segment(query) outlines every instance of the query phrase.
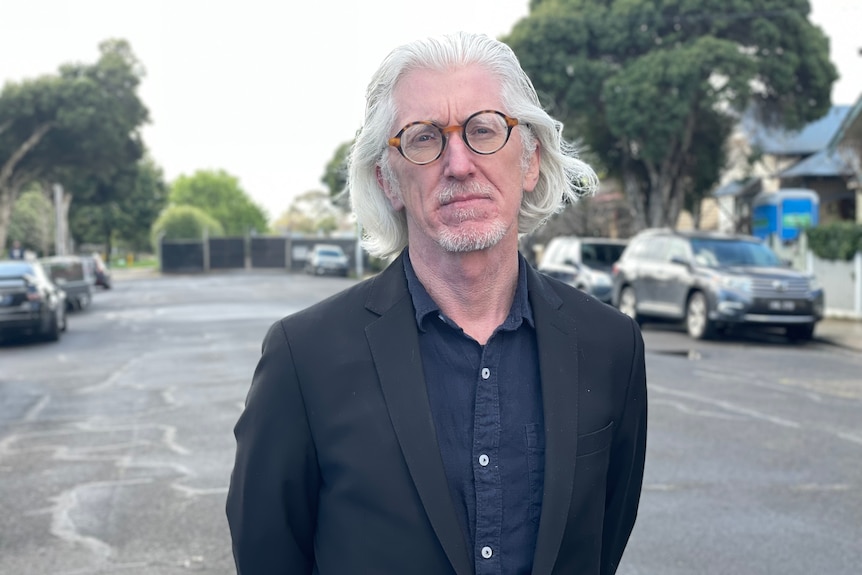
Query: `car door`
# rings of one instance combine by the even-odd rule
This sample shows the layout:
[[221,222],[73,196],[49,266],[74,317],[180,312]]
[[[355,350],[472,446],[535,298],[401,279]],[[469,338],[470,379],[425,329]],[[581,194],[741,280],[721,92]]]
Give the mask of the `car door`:
[[679,237],[668,237],[664,246],[661,262],[656,265],[654,284],[654,303],[660,314],[672,317],[683,317],[685,313],[686,303],[689,286],[691,282],[691,252],[688,241]]
[[639,312],[651,315],[661,314],[661,306],[657,299],[658,282],[662,276],[663,255],[667,245],[667,238],[663,236],[645,237],[636,254],[637,265],[636,272],[631,279],[631,283],[635,290]]

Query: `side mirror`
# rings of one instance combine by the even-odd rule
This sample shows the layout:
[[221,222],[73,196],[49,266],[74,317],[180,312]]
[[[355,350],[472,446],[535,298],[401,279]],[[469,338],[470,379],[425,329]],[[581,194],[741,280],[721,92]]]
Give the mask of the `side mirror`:
[[673,256],[670,260],[671,263],[681,265],[687,268],[691,268],[691,263],[689,259],[681,256]]

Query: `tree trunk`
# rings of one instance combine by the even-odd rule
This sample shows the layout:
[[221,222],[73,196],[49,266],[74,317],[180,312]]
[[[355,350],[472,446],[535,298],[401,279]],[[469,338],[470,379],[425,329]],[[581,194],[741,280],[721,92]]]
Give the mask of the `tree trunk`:
[[647,226],[645,198],[649,197],[642,188],[637,176],[631,166],[632,160],[628,152],[629,145],[626,141],[623,145],[625,149],[622,160],[622,170],[623,190],[628,201],[634,232],[645,229]]
[[17,190],[13,190],[11,184],[4,186],[0,186],[0,252],[5,252],[5,248],[9,226],[11,219],[12,210],[17,193]]
[[[52,121],[38,126],[33,132],[0,167],[0,249],[5,247],[12,210],[23,182],[15,174],[15,169],[28,152],[38,144],[44,136],[53,126]],[[12,123],[8,122],[0,127],[0,132],[4,131]]]

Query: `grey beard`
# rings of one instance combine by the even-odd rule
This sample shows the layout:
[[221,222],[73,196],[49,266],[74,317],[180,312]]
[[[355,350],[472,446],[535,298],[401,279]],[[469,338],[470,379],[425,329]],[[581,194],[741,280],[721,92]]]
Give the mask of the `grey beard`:
[[505,226],[500,222],[495,222],[492,228],[479,232],[464,232],[446,231],[441,234],[437,241],[438,245],[448,252],[453,253],[464,253],[483,250],[492,247],[501,241],[505,235],[506,231]]
[[[447,252],[456,253],[463,253],[487,249],[499,243],[505,235],[507,228],[500,222],[495,222],[492,228],[479,232],[469,232],[447,231],[443,232],[436,242]],[[438,200],[441,204],[450,200],[461,192],[466,190],[473,194],[478,193],[491,197],[492,193],[487,186],[476,182],[471,182],[466,184],[456,183],[449,183],[438,193]],[[469,210],[464,210],[458,217],[462,222],[473,218],[474,214]]]

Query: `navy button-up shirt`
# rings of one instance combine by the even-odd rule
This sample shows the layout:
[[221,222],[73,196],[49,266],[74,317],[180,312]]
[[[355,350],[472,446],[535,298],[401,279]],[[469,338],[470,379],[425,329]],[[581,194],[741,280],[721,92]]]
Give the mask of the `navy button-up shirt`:
[[464,532],[469,541],[476,574],[529,574],[533,563],[544,482],[544,427],[534,322],[527,295],[526,262],[519,255],[519,277],[513,304],[506,320],[498,327],[484,346],[466,334],[455,322],[443,315],[415,274],[407,254],[403,262],[419,330],[419,344],[432,414],[450,491]]

